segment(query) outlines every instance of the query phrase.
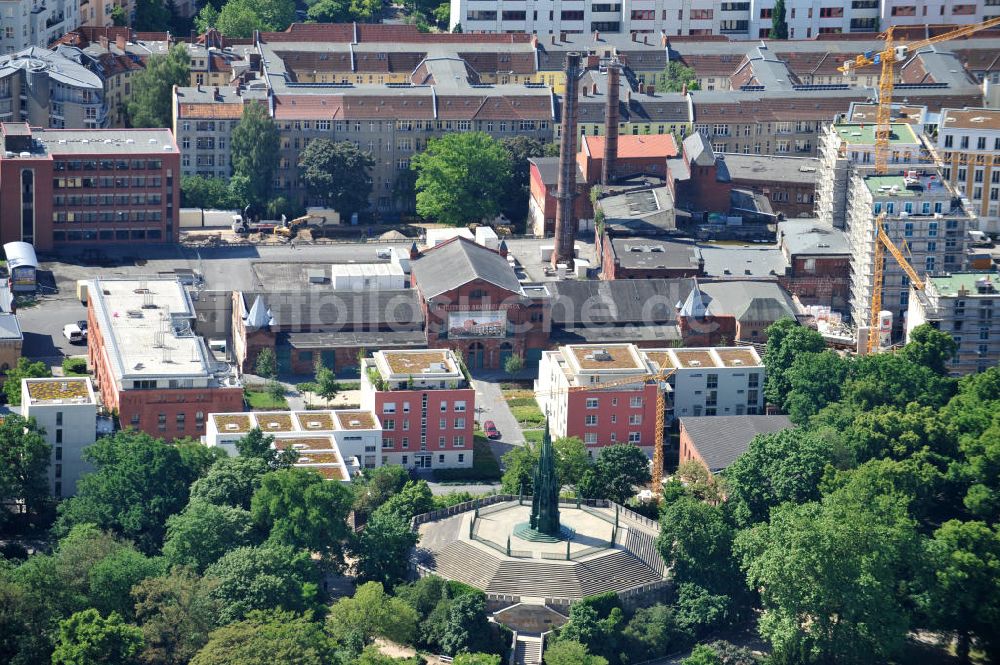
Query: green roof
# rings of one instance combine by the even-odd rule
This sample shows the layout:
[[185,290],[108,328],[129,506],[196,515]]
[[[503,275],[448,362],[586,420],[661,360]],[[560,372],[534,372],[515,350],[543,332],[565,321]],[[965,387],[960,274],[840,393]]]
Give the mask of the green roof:
[[906,188],[903,176],[899,175],[877,176],[865,176],[865,182],[873,195],[889,196],[888,191],[880,191],[880,187],[889,187],[896,186],[899,190],[892,196],[902,198],[916,196],[917,192]]
[[[840,138],[849,144],[870,145],[875,144],[875,131],[876,127],[874,124],[846,123],[844,124],[836,124],[834,128]],[[892,123],[890,144],[918,144],[919,141],[911,125],[904,123]]]
[[[963,289],[971,295],[977,295],[976,281],[989,278],[996,286],[1000,281],[996,272],[968,272],[951,274],[944,276],[928,277],[938,293],[943,296],[955,296]],[[994,293],[988,295],[998,295]]]

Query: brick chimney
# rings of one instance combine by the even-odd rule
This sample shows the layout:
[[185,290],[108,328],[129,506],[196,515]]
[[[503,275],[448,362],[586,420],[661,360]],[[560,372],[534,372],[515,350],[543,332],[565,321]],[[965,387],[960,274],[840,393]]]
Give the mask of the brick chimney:
[[614,58],[608,65],[607,94],[605,117],[605,139],[601,179],[602,184],[606,185],[610,184],[614,177],[618,149],[619,119],[620,111],[619,107],[620,65]]
[[576,224],[573,213],[573,203],[576,186],[576,160],[578,129],[577,117],[579,80],[581,57],[580,52],[568,52],[566,59],[566,89],[563,99],[559,168],[556,197],[557,203],[555,226],[554,249],[551,259],[553,267],[561,262],[573,267]]

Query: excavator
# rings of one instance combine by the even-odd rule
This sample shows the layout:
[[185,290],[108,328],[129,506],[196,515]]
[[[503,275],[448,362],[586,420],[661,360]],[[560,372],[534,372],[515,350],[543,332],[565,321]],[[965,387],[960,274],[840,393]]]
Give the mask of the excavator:
[[301,228],[307,226],[312,218],[312,216],[307,214],[296,218],[290,221],[286,221],[286,216],[282,214],[281,224],[274,227],[273,233],[284,238],[293,238]]

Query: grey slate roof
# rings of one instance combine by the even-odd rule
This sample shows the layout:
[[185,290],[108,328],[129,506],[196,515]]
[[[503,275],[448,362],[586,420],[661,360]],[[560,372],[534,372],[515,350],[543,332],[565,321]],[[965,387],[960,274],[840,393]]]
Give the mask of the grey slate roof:
[[505,258],[501,257],[498,252],[486,248],[462,237],[457,237],[424,252],[424,256],[411,263],[411,271],[417,286],[424,298],[429,299],[478,279],[482,280],[514,293],[520,293],[521,289],[517,277]]
[[788,416],[742,415],[744,416],[720,416],[684,417],[680,419],[681,426],[687,433],[693,446],[712,472],[719,471],[728,467],[740,455],[746,451],[752,439],[758,434],[778,432],[793,427]]
[[732,153],[720,154],[720,167],[725,164],[730,180],[740,180],[816,184],[819,162],[818,158],[784,156],[778,155],[748,155]]
[[772,322],[784,318],[796,318],[797,309],[787,292],[775,282],[736,281],[724,282],[701,283],[700,287],[705,297],[710,314],[734,315],[739,322]]
[[705,264],[705,274],[714,277],[737,277],[741,278],[760,277],[771,278],[784,274],[788,263],[778,247],[771,245],[754,245],[738,246],[701,243],[700,247]]
[[710,143],[705,136],[699,132],[695,132],[683,140],[683,148],[689,162],[701,166],[712,166],[715,162],[715,156]]
[[551,316],[553,326],[573,327],[594,323],[616,323],[620,324],[637,323],[656,325],[676,322],[676,302],[685,300],[696,282],[693,278],[660,279],[569,281],[553,282],[548,285],[553,293]]
[[659,238],[618,236],[610,239],[615,258],[620,266],[627,268],[653,269],[657,268],[670,269],[697,269],[700,265],[701,256],[699,248],[693,243],[665,241]]
[[400,290],[332,291],[318,293],[314,291],[243,292],[244,308],[248,302],[252,309],[259,295],[261,305],[271,317],[270,323],[272,330],[283,331],[338,332],[348,330],[377,330],[381,328],[404,331],[423,327],[423,316],[418,294],[409,288]]
[[778,223],[778,233],[781,244],[791,256],[820,254],[825,255],[849,255],[850,251],[846,235],[844,231],[811,219],[796,219]]

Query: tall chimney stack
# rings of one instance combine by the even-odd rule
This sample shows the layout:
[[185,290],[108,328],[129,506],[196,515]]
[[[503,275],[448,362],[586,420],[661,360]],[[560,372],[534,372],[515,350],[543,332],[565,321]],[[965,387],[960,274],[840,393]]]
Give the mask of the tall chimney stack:
[[577,119],[579,74],[580,70],[581,56],[580,52],[568,52],[566,58],[566,89],[563,99],[559,170],[556,195],[557,203],[555,226],[554,249],[551,260],[553,266],[564,263],[573,268],[576,225],[573,213],[573,202],[576,186],[576,161],[578,126]]
[[607,94],[605,116],[605,139],[601,183],[608,186],[614,177],[614,172],[618,151],[619,119],[619,105],[620,66],[616,59],[612,59],[608,65]]

